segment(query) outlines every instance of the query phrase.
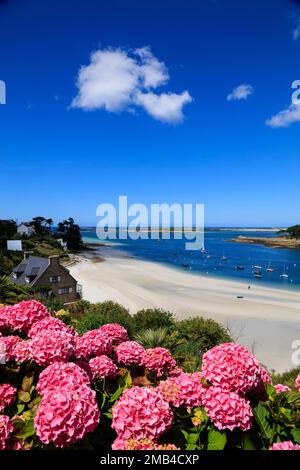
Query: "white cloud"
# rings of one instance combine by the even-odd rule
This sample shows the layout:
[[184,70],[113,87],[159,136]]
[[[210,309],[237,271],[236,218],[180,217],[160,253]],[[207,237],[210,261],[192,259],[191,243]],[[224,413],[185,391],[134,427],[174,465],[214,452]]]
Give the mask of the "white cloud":
[[181,94],[171,93],[153,93],[152,90],[166,84],[169,79],[169,75],[166,65],[155,57],[148,46],[130,52],[117,48],[100,49],[92,53],[89,65],[81,67],[78,74],[77,83],[78,93],[71,103],[71,107],[86,110],[104,109],[109,112],[134,111],[136,106],[140,106],[156,119],[167,122],[180,122],[184,118],[182,109],[184,105],[192,100],[187,90]]
[[300,122],[300,105],[291,104],[287,109],[281,111],[266,121],[267,125],[274,128],[287,127],[296,122]]
[[230,101],[234,101],[244,99],[245,101],[248,97],[249,96],[253,94],[253,88],[251,85],[247,84],[243,84],[232,90],[232,91],[229,95],[228,93],[227,100]]
[[192,98],[188,92],[189,91],[185,91],[181,94],[169,93],[162,93],[158,95],[152,92],[144,93],[138,93],[136,97],[136,103],[140,105],[155,119],[170,123],[174,123],[182,121],[184,117],[182,110],[184,105],[191,102]]
[[300,37],[300,18],[297,25],[295,28],[292,33],[293,37],[294,40],[298,40]]

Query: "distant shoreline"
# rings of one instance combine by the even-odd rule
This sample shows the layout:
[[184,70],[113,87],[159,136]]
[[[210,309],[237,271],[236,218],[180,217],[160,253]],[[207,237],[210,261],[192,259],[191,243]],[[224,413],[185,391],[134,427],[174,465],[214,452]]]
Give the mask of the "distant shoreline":
[[[203,232],[267,232],[276,233],[285,228],[280,228],[268,227],[264,228],[258,227],[241,227],[206,227]],[[171,231],[175,233],[186,232],[192,232],[201,231],[201,229],[197,229],[192,227],[180,228],[182,227],[167,227],[153,228],[141,227],[138,232],[145,233],[158,233],[156,232],[162,233]],[[111,228],[111,230],[117,230],[122,233],[125,232],[132,233],[137,231],[136,229],[128,228],[117,228]],[[86,232],[94,232],[96,229],[96,227],[81,227],[80,230]]]
[[283,248],[296,249],[300,249],[300,239],[293,239],[286,237],[269,237],[271,238],[263,237],[253,237],[239,236],[234,238],[226,241],[229,242],[234,242],[248,244],[257,244],[272,248]]

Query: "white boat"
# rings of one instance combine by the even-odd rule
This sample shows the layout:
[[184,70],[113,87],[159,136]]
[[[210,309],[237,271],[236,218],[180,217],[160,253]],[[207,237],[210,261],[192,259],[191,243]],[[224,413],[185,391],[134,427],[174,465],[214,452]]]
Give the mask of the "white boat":
[[284,270],[283,274],[280,275],[280,278],[284,279],[288,279],[289,277],[289,276],[286,272],[286,268],[284,265]]
[[221,258],[221,261],[226,261],[227,259],[227,258],[224,253],[223,251],[223,254]]
[[274,270],[271,266],[271,264],[269,260],[268,267],[266,268],[266,272],[274,272]]
[[262,270],[262,267],[258,265],[256,265],[252,267],[256,270]]

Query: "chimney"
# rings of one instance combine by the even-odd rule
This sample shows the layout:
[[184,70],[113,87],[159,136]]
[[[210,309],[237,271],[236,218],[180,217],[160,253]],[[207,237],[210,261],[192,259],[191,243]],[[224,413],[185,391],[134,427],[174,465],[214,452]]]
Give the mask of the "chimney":
[[60,265],[59,264],[59,257],[60,259],[59,255],[52,255],[54,256],[50,256],[49,259],[49,265],[54,266]]
[[33,252],[34,251],[24,251],[24,260],[26,260]]

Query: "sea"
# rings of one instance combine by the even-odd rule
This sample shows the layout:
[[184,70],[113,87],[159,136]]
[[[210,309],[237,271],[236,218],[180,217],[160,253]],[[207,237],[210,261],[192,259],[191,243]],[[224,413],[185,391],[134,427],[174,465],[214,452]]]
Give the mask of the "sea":
[[[119,239],[117,230],[117,239],[98,240],[95,227],[81,230],[84,243],[92,244],[107,243],[111,246],[104,248],[99,247],[99,253],[106,254],[119,255],[163,264],[193,274],[241,281],[251,285],[255,284],[278,288],[295,290],[300,292],[300,249],[270,248],[262,245],[237,243],[230,240],[241,235],[251,237],[255,236],[270,237],[275,236],[274,232],[266,231],[267,232],[210,229],[204,232],[205,252],[198,250],[186,250],[185,244],[189,240],[183,239],[176,239],[172,233],[170,239],[163,239],[160,233],[160,240],[152,240],[150,233],[147,239]],[[262,278],[257,278],[253,276],[255,271],[261,272]],[[287,278],[280,277],[283,273],[288,274]],[[265,271],[269,267],[274,270],[270,272]]]

